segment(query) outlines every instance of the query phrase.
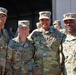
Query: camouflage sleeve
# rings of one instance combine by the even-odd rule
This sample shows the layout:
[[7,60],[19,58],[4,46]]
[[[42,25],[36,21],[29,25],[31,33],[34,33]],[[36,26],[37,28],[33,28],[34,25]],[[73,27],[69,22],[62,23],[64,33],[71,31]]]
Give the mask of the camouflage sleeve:
[[63,68],[64,64],[62,63],[64,63],[63,50],[62,42],[63,42],[65,36],[66,35],[62,33],[58,30],[54,30],[55,34],[58,34],[58,37],[60,41],[59,50],[58,49],[59,55],[60,60],[59,58],[60,63],[60,67],[63,73]]
[[5,29],[3,29],[3,34],[5,38],[7,41],[8,43],[9,39],[9,35],[7,30]]
[[7,54],[6,67],[5,71],[5,75],[12,75],[12,73],[11,62],[12,58],[13,50],[11,47],[12,43],[10,42],[9,41],[8,47]]
[[29,39],[27,40],[33,41],[32,36],[34,32],[35,31],[31,32],[27,38]]

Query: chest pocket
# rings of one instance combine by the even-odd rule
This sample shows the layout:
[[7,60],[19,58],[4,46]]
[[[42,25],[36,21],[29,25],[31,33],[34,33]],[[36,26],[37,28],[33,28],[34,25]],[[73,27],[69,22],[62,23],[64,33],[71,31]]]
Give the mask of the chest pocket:
[[54,34],[49,34],[45,35],[47,34],[43,35],[45,34],[42,34],[34,36],[34,43],[35,41],[34,45],[37,51],[36,52],[36,56],[39,57],[37,56],[41,57],[45,56],[43,57],[48,56],[50,56],[51,52],[52,51],[53,51],[57,52],[58,50],[58,46],[60,45],[60,41],[58,37],[56,36],[54,35],[56,34],[52,35]]
[[46,41],[46,44],[48,48],[53,48],[53,50],[57,49],[59,46],[61,41],[59,37],[59,36],[56,35],[52,33],[47,33],[49,34],[43,35]]

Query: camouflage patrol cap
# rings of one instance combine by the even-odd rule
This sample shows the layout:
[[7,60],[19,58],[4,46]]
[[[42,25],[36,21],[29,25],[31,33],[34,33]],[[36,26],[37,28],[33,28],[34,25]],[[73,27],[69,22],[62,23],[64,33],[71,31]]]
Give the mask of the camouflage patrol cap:
[[19,20],[18,23],[18,28],[25,27],[29,28],[30,22],[29,20]]
[[53,24],[53,25],[58,24],[59,24],[60,26],[61,22],[60,20],[55,20]]
[[63,22],[65,20],[72,19],[76,19],[76,13],[67,13],[63,15]]
[[39,20],[44,18],[49,19],[50,19],[51,12],[49,11],[40,11],[39,14]]
[[0,7],[0,14],[3,14],[7,16],[7,9],[6,9],[2,7]]

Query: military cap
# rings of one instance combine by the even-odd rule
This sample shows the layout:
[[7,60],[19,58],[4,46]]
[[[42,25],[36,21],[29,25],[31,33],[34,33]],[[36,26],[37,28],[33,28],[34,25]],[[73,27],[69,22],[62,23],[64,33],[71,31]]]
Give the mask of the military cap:
[[76,19],[76,13],[67,13],[63,15],[63,22],[65,20],[72,19]]
[[44,18],[49,19],[50,19],[51,12],[49,11],[40,11],[39,14],[39,20]]
[[0,14],[3,14],[7,16],[7,9],[6,9],[2,7],[0,7]]
[[29,20],[19,20],[18,23],[18,28],[25,27],[29,28],[30,22]]
[[60,26],[61,22],[60,20],[55,20],[53,24],[53,25],[58,24],[59,24]]

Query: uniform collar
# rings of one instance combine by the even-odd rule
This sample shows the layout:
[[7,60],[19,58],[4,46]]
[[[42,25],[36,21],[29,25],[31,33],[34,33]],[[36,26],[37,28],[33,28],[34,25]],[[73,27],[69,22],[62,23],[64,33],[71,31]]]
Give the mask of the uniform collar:
[[[19,40],[19,36],[15,37],[17,38],[14,38],[15,41],[19,43],[22,43],[20,39]],[[26,40],[27,42],[27,39]]]
[[72,34],[74,35],[68,34],[67,35],[66,40],[70,40],[69,41],[76,39],[76,33]]
[[54,28],[49,27],[51,28],[47,30],[46,30],[42,28],[41,27],[39,31],[46,34],[54,32]]

